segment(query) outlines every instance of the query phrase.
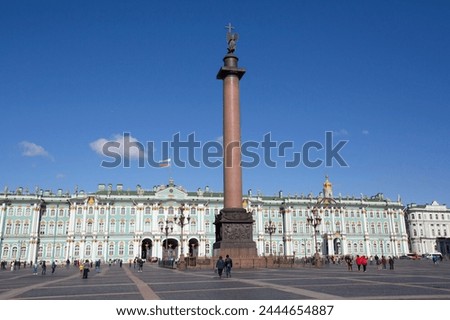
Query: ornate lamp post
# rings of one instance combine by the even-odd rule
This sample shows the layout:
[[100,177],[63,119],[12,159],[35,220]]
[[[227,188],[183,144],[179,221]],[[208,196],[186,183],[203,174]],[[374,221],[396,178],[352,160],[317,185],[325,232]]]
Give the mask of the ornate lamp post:
[[184,256],[184,239],[183,232],[184,226],[189,224],[190,220],[190,217],[184,215],[185,206],[186,205],[182,204],[179,209],[180,214],[174,218],[175,223],[176,223],[180,226],[181,230],[180,243],[181,243],[180,256],[179,261],[178,268],[182,270],[186,269],[186,266]]
[[164,254],[163,257],[163,261],[164,259],[164,255],[166,259],[168,258],[168,237],[169,233],[173,232],[173,226],[171,223],[169,228],[169,223],[168,219],[166,219],[165,224],[165,226],[161,226],[160,230],[162,231],[160,232],[165,232],[165,256]]
[[272,256],[272,233],[273,235],[276,231],[276,227],[274,223],[269,219],[269,224],[265,226],[265,233],[269,234],[269,238],[270,244],[269,242],[270,248],[270,256]]
[[314,230],[314,235],[315,251],[314,258],[316,267],[320,267],[321,263],[321,257],[318,249],[317,236],[317,227],[321,224],[322,218],[321,218],[318,210],[315,206],[312,210],[312,214],[308,216],[306,220],[308,225],[312,226]]
[[283,205],[280,208],[280,212],[282,216],[282,221],[283,223],[282,228],[283,226],[282,234],[283,250],[283,254],[285,258],[286,256],[287,249],[286,246],[286,220],[285,213],[286,215],[286,210],[283,203]]

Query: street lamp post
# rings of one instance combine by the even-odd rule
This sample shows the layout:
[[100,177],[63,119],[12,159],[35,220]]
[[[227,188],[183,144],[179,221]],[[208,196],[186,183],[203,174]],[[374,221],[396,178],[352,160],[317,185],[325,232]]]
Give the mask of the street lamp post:
[[[171,224],[169,228],[169,223],[168,219],[166,219],[165,223],[165,227],[161,226],[161,232],[165,232],[165,252],[166,260],[168,257],[168,237],[169,233],[173,232],[173,225]],[[164,261],[164,257],[163,255],[163,259]]]
[[269,219],[269,224],[265,226],[265,233],[267,233],[269,234],[269,238],[270,244],[269,242],[270,248],[269,253],[270,251],[270,256],[272,256],[272,233],[273,235],[276,231],[276,227],[274,223]]
[[185,206],[182,204],[179,209],[180,214],[174,218],[175,223],[176,223],[180,226],[181,230],[180,242],[181,244],[179,262],[178,267],[181,271],[186,269],[186,265],[184,257],[184,239],[183,232],[184,226],[189,224],[190,220],[190,217],[184,215]]
[[286,210],[284,206],[284,205],[280,207],[280,212],[282,216],[282,223],[283,221],[282,228],[283,228],[282,233],[283,251],[284,258],[286,258],[286,254],[287,250],[286,245],[286,222],[285,218]]
[[316,267],[320,267],[321,265],[321,259],[320,254],[318,249],[317,236],[317,228],[321,223],[322,219],[320,216],[318,209],[316,207],[312,209],[312,214],[307,217],[307,224],[313,227],[314,231],[314,235],[315,251],[314,258]]

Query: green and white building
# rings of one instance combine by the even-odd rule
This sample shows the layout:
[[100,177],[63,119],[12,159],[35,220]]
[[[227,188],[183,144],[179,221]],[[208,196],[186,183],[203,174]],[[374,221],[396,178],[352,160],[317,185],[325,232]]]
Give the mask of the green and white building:
[[[223,207],[223,194],[210,191],[208,187],[192,192],[187,191],[170,180],[168,184],[157,186],[147,190],[138,185],[134,190],[125,190],[121,184],[115,186],[100,184],[96,192],[75,191],[72,195],[59,190],[55,193],[39,189],[33,193],[20,188],[12,192],[6,189],[0,195],[1,261],[60,261],[84,259],[107,261],[117,259],[128,261],[138,256],[146,259],[170,256],[176,259],[182,253],[197,257],[211,257],[216,236],[214,223],[215,217]],[[243,206],[254,214],[253,235],[259,255],[286,255],[300,258],[312,256],[316,250],[323,255],[373,255],[399,256],[409,253],[407,230],[405,224],[404,207],[399,199],[392,201],[379,194],[371,197],[333,196],[332,186],[327,178],[319,195],[285,195],[281,192],[275,196],[249,193],[243,196]],[[315,213],[321,220],[314,233],[314,228],[306,219]],[[178,223],[181,212],[187,218],[183,227]]]

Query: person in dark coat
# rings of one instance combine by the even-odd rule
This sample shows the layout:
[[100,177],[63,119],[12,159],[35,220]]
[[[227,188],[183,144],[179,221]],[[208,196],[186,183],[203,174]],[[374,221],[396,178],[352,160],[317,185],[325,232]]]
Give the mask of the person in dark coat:
[[219,256],[219,258],[216,263],[216,268],[220,279],[221,277],[222,279],[222,276],[223,270],[225,266],[225,262],[222,257],[223,256]]

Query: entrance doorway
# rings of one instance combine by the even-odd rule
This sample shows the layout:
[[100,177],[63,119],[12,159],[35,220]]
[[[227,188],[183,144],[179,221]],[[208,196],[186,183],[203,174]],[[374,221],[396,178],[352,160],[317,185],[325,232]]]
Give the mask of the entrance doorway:
[[153,248],[152,240],[148,238],[147,238],[143,240],[141,246],[141,257],[143,260],[150,261],[152,257],[152,246]]

